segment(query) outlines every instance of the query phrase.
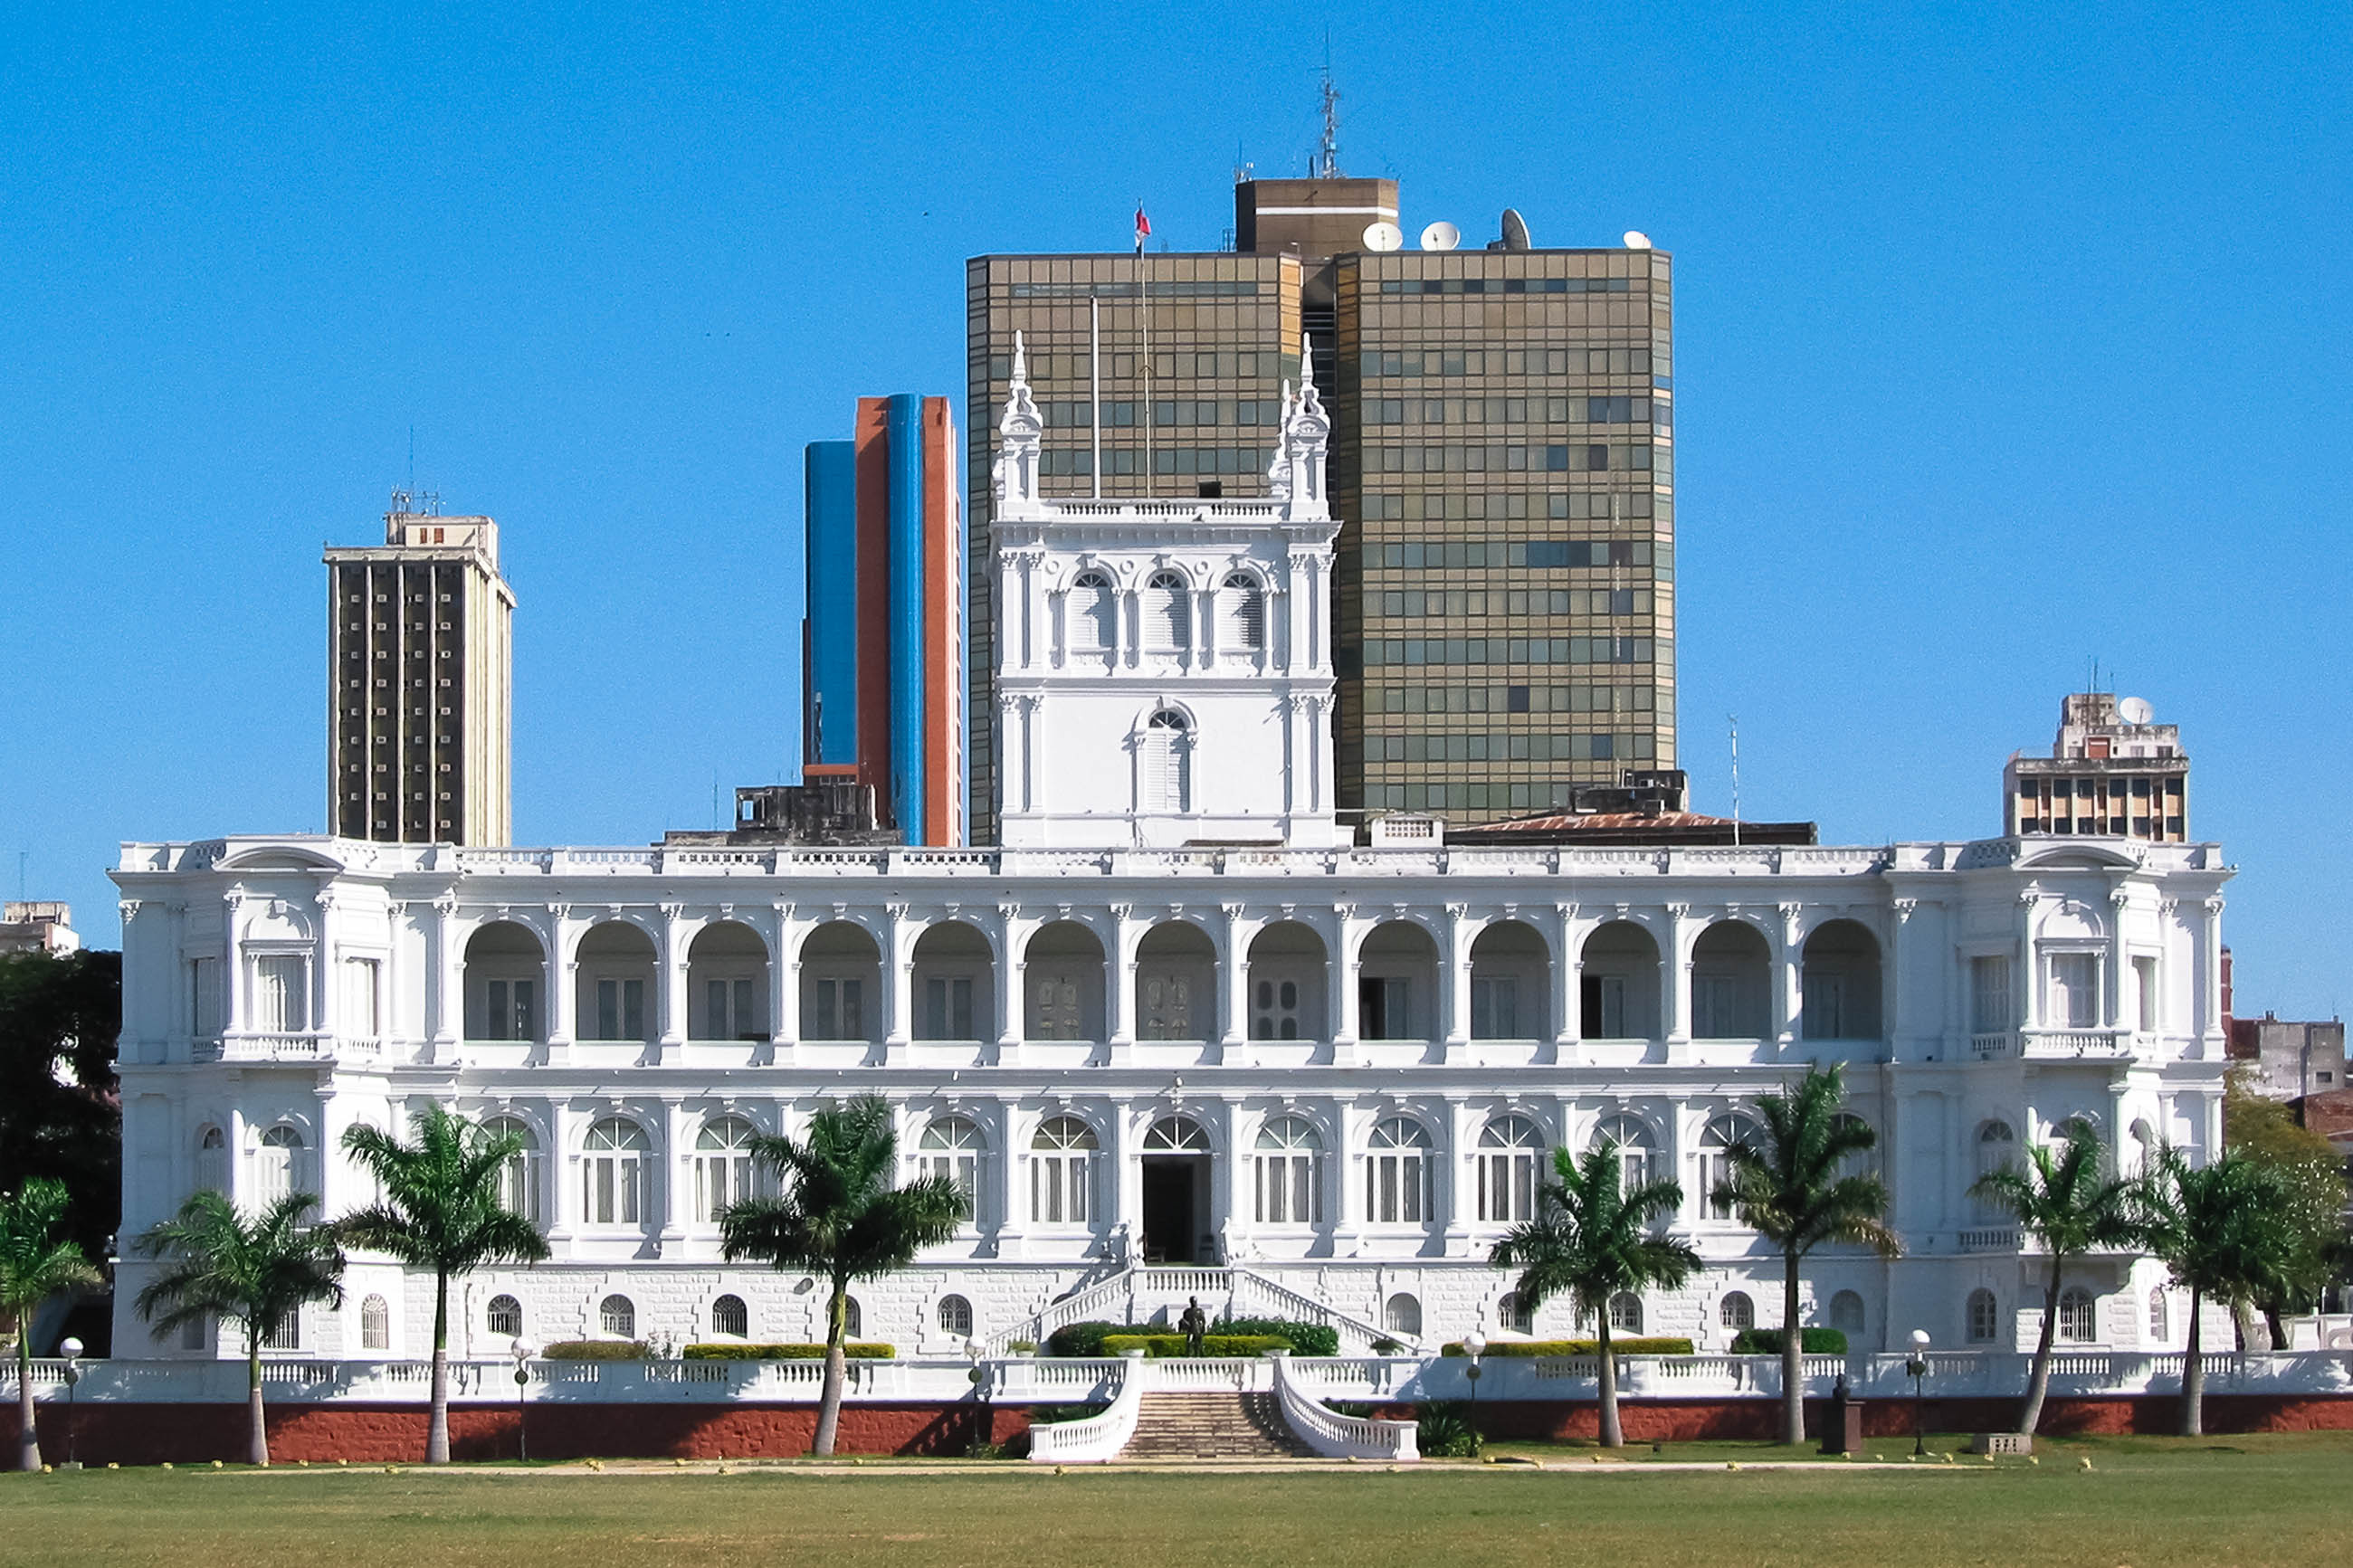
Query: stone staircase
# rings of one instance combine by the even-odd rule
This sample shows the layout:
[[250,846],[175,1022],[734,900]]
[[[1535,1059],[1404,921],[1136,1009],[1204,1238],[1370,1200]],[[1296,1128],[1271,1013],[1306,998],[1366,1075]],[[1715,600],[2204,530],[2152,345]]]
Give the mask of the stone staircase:
[[1313,1451],[1293,1435],[1284,1421],[1277,1397],[1271,1393],[1154,1393],[1144,1395],[1134,1434],[1119,1456],[1119,1459],[1275,1459],[1313,1456]]

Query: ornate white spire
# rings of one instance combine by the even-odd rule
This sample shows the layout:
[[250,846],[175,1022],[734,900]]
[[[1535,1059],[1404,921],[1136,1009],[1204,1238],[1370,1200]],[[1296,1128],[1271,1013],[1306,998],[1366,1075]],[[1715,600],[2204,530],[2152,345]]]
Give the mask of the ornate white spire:
[[1271,497],[1286,503],[1292,518],[1328,518],[1328,501],[1324,487],[1326,454],[1331,426],[1312,377],[1312,346],[1303,332],[1301,378],[1297,398],[1293,398],[1288,383],[1284,386],[1282,412],[1275,456],[1268,474]]
[[1027,379],[1026,345],[1022,333],[1017,334],[1007,401],[999,424],[1000,447],[991,469],[997,517],[1002,518],[1035,505],[1039,500],[1038,479],[1043,424]]

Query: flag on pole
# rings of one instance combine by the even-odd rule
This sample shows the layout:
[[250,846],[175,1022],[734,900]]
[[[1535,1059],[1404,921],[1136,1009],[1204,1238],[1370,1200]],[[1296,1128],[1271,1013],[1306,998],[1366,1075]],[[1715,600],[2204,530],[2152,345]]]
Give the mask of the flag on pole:
[[1134,216],[1134,234],[1136,249],[1139,254],[1143,251],[1145,240],[1152,232],[1149,221],[1144,208],[1139,205]]

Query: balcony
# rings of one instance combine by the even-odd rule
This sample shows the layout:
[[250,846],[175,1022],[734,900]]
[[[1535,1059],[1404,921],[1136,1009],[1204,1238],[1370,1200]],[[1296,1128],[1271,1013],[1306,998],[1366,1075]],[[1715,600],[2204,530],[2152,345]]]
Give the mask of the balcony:
[[2023,1056],[2029,1059],[2083,1059],[2120,1060],[2131,1058],[2136,1036],[2129,1030],[2110,1027],[2087,1029],[2031,1029],[2022,1032]]

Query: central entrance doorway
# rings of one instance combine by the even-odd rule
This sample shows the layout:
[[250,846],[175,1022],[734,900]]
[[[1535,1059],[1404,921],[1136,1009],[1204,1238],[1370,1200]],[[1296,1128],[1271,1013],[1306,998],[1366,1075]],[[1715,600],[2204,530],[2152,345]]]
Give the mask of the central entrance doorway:
[[1155,1122],[1146,1133],[1141,1148],[1144,1260],[1149,1265],[1215,1263],[1217,1246],[1210,1226],[1211,1152],[1208,1137],[1198,1123],[1187,1116],[1170,1116]]

